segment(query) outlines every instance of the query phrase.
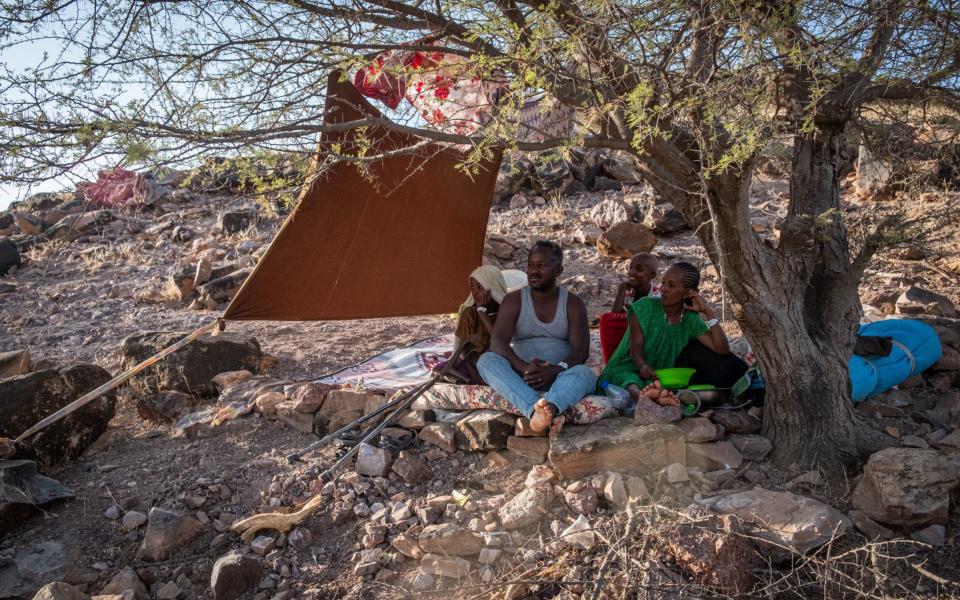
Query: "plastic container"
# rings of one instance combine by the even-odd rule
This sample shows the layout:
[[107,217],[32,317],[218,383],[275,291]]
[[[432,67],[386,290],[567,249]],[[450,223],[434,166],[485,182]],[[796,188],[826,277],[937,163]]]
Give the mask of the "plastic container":
[[617,411],[625,411],[633,402],[633,401],[628,391],[618,386],[613,385],[606,381],[601,381],[599,386],[609,398],[611,398],[613,406]]
[[662,387],[669,389],[679,389],[687,387],[690,380],[697,370],[690,368],[671,368],[656,370],[655,373]]
[[685,417],[689,417],[697,414],[701,407],[701,403],[700,398],[696,391],[689,389],[684,389],[677,392],[677,397],[681,414]]

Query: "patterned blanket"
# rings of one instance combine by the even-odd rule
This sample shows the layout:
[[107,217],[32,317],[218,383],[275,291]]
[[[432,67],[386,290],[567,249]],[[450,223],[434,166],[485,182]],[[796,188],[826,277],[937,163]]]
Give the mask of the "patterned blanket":
[[414,387],[430,379],[432,369],[449,359],[452,354],[453,334],[424,339],[406,347],[385,352],[370,358],[359,364],[350,366],[316,380],[317,383],[354,388],[363,388],[369,391],[390,395],[399,390]]
[[[406,347],[386,352],[316,380],[320,383],[349,388],[363,388],[369,391],[390,395],[402,389],[408,389],[426,381],[431,377],[433,368],[448,360],[452,353],[453,334],[425,339]],[[480,385],[460,385],[437,383],[413,404],[415,410],[437,409],[454,410],[494,409],[514,413],[515,409],[489,387]],[[567,421],[578,424],[587,424],[616,414],[609,400],[602,396],[588,396],[566,413]],[[598,331],[591,330],[591,359],[586,363],[599,374],[601,369]]]

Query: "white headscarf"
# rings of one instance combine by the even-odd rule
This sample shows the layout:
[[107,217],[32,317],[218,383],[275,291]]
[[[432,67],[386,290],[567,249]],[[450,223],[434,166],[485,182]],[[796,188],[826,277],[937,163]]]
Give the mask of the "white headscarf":
[[[508,292],[504,277],[500,269],[492,265],[483,265],[473,270],[469,277],[475,280],[486,290],[490,291],[492,297],[496,302],[501,303],[504,297]],[[458,317],[468,308],[475,304],[472,292],[461,305],[458,311]],[[454,348],[459,347],[461,341],[456,338]]]

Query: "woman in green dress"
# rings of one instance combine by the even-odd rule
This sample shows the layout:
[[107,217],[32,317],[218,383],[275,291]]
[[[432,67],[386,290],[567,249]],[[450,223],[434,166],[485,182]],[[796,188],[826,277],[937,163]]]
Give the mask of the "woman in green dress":
[[702,345],[704,350],[697,353],[716,358],[717,365],[704,365],[718,367],[720,371],[739,370],[741,361],[731,355],[728,341],[712,309],[697,292],[701,275],[695,266],[686,262],[676,262],[662,276],[661,298],[642,297],[628,308],[628,330],[599,377],[600,382],[606,381],[627,390],[636,401],[643,395],[662,405],[679,405],[674,393],[662,388],[655,375],[656,370],[675,367],[678,359],[689,345]]

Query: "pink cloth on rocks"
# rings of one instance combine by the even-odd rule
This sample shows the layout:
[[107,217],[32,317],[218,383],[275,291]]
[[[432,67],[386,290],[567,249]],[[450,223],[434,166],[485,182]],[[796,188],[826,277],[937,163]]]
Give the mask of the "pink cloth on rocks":
[[132,171],[117,167],[116,168],[99,171],[96,182],[87,182],[81,183],[76,186],[77,191],[87,199],[100,206],[111,208],[123,207],[131,204],[143,202],[149,190],[149,185],[144,177]]

